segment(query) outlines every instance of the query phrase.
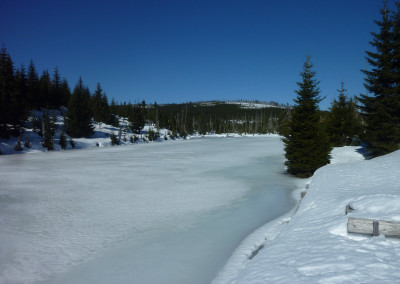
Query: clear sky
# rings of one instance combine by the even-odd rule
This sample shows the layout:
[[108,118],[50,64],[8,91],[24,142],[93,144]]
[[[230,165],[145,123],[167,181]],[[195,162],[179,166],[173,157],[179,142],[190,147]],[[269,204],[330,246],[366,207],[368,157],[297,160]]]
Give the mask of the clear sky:
[[32,58],[39,73],[46,69],[52,74],[56,65],[73,89],[80,76],[92,92],[99,81],[110,100],[135,102],[143,99],[147,102],[167,103],[208,100],[254,99],[292,104],[306,55],[310,55],[320,84],[321,94],[327,98],[319,105],[326,110],[337,95],[342,81],[349,95],[357,95],[364,92],[362,69],[366,68],[365,51],[372,49],[368,42],[372,39],[370,32],[378,31],[374,20],[380,19],[379,10],[383,5],[381,0],[265,0],[261,1],[182,0],[80,1],[1,0],[0,5],[0,44],[4,43],[17,68],[23,63],[27,66]]

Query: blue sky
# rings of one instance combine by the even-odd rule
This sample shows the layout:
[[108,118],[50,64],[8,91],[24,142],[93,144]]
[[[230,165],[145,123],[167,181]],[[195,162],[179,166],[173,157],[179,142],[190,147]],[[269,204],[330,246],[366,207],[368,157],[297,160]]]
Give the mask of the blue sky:
[[56,65],[73,89],[80,76],[93,92],[98,81],[110,99],[135,102],[144,99],[148,102],[166,103],[209,100],[245,99],[250,100],[274,101],[292,104],[306,55],[310,55],[320,84],[321,94],[327,98],[319,105],[326,110],[336,95],[342,81],[349,95],[357,95],[364,92],[362,69],[367,68],[364,51],[372,49],[368,42],[372,39],[370,32],[378,30],[374,20],[380,19],[379,10],[383,5],[381,0],[338,0],[234,1],[207,0],[161,1],[148,0],[126,1],[42,1],[2,0],[0,4],[0,42],[5,45],[17,68],[23,63],[27,66],[32,58],[40,74],[46,68],[52,74]]

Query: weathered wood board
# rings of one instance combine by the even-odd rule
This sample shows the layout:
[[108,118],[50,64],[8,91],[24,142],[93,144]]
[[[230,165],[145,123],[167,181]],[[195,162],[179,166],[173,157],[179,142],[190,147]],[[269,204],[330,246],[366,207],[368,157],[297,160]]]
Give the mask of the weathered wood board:
[[368,219],[356,218],[349,217],[348,222],[347,229],[349,233],[354,233],[372,235],[376,236],[380,234],[390,237],[400,237],[400,222],[390,221],[385,221]]
[[400,237],[400,222],[388,221],[379,221],[379,230],[380,234],[382,234],[386,236],[396,237]]
[[348,227],[347,225],[348,232],[361,234],[365,234],[372,235],[373,233],[373,220],[356,218],[349,217],[348,220]]

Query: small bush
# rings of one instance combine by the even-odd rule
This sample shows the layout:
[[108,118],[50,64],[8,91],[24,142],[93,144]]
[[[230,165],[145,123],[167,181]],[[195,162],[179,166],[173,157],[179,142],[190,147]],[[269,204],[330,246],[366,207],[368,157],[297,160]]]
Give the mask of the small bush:
[[116,145],[120,144],[119,143],[119,140],[118,139],[114,132],[113,131],[110,135],[111,143],[113,146]]

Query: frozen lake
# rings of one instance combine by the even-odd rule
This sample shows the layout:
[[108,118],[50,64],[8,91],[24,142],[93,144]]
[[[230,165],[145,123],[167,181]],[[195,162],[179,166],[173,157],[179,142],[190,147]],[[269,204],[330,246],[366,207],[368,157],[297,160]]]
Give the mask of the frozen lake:
[[295,204],[291,194],[295,186],[295,180],[284,174],[283,161],[283,145],[279,137],[242,137],[238,138],[206,138],[183,141],[103,148],[99,149],[3,156],[0,161],[0,283],[210,283],[243,239],[260,226],[290,210]]

